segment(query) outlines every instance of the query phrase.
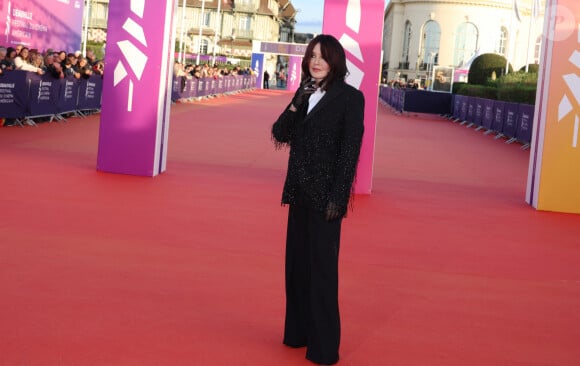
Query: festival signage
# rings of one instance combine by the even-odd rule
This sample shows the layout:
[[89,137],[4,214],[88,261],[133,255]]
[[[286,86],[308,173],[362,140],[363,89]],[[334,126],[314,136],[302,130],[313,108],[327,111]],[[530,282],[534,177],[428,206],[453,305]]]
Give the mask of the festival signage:
[[60,79],[56,79],[49,75],[43,75],[41,76],[35,73],[28,73],[29,95],[28,117],[45,116],[52,116],[58,113],[58,104],[59,94],[61,87]]
[[2,110],[2,118],[20,118],[26,116],[28,104],[28,89],[25,87],[28,76],[28,72],[22,71],[12,71],[4,74],[0,79],[0,107]]
[[42,52],[49,48],[71,52],[80,49],[81,40],[84,0],[45,0],[41,1],[29,0],[0,0],[0,34],[1,40],[0,45],[13,47],[19,43],[31,49],[37,49]]
[[72,76],[68,76],[60,80],[61,86],[58,107],[58,113],[62,113],[73,112],[77,110],[77,104],[79,88],[79,81]]
[[341,43],[345,49],[347,56],[347,66],[350,73],[347,82],[362,91],[365,97],[365,130],[358,167],[354,193],[370,194],[372,189],[372,178],[376,129],[381,60],[381,54],[383,27],[384,0],[335,0],[324,2],[323,33],[335,36]]
[[483,113],[481,126],[488,130],[490,130],[492,127],[493,120],[494,116],[494,100],[486,99],[484,100]]
[[263,53],[252,53],[251,63],[252,67],[252,70],[256,73],[257,77],[256,88],[262,89],[263,85],[263,75],[265,67],[265,58]]
[[154,176],[164,171],[166,167],[167,143],[172,85],[173,49],[175,35],[173,29],[173,15],[176,4],[174,0],[163,1],[153,0],[117,0],[109,2],[108,35],[106,53],[106,68],[108,72],[104,74],[101,118],[97,167],[100,171],[147,176]]
[[288,68],[287,85],[287,89],[292,91],[297,90],[300,84],[301,80],[302,68],[301,70],[302,56],[290,56],[289,59]]
[[501,133],[502,132],[505,118],[505,107],[507,102],[499,101],[495,101],[494,104],[493,118],[491,130]]
[[535,208],[541,210],[575,213],[580,213],[580,169],[580,94],[580,2],[576,0],[546,0],[546,6],[541,59],[535,112],[526,196],[526,201]]
[[517,129],[517,125],[519,113],[519,104],[517,103],[506,102],[504,111],[505,113],[505,117],[502,132],[507,137],[511,138],[515,137]]
[[532,126],[534,114],[534,106],[526,104],[520,104],[519,111],[519,117],[518,128],[516,132],[516,136],[517,140],[523,143],[530,143],[531,139],[532,131]]

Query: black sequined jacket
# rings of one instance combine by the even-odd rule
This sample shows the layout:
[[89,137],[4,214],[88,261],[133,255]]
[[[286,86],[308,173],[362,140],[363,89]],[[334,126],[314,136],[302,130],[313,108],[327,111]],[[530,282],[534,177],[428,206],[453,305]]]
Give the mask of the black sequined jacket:
[[296,112],[290,111],[287,107],[272,127],[272,135],[277,147],[290,146],[288,169],[282,196],[282,204],[296,204],[298,200],[302,203],[307,202],[313,209],[324,212],[329,202],[335,204],[340,208],[342,215],[346,213],[350,198],[361,146],[364,127],[364,96],[360,91],[343,82],[335,82],[328,89],[323,97],[307,115],[308,102],[304,103]]

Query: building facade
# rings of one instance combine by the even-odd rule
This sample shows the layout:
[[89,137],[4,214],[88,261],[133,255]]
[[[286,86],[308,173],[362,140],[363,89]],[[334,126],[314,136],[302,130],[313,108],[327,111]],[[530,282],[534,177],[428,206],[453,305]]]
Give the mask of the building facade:
[[[273,41],[285,40],[293,37],[296,11],[290,0],[186,0],[184,5],[182,0],[178,0],[178,6],[175,13],[177,49],[186,53],[216,54],[231,57],[251,57],[252,45],[252,40]],[[102,42],[106,41],[107,16],[109,0],[86,0],[88,12],[88,26],[87,37],[89,41]]]
[[[543,19],[545,0],[391,0],[385,12],[383,38],[383,80],[405,79],[425,80],[429,78],[434,66],[449,66],[458,71],[467,69],[475,56],[485,53],[497,53],[507,58],[515,71],[528,64],[539,63],[543,26]],[[462,73],[457,72],[455,80],[466,81],[457,77]]]

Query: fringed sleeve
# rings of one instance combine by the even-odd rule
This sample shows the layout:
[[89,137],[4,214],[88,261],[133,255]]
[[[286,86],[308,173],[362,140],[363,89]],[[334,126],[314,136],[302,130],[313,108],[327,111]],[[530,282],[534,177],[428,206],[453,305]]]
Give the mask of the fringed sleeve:
[[351,196],[359,158],[364,128],[364,96],[360,91],[356,90],[349,98],[348,105],[344,119],[344,126],[338,159],[336,165],[337,169],[333,186],[332,192],[330,196],[330,201],[340,206],[345,213]]
[[271,133],[274,144],[276,149],[280,149],[291,144],[295,130],[296,124],[297,113],[290,111],[288,106],[285,110],[279,117],[277,121],[273,124]]

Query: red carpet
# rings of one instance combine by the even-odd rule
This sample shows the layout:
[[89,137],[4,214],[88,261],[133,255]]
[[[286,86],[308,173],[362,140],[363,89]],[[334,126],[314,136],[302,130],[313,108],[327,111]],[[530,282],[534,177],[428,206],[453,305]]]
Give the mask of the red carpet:
[[[311,365],[304,358],[304,349],[288,349],[281,344],[284,309],[283,266],[286,209],[279,204],[288,152],[273,150],[268,129],[289,99],[289,94],[278,91],[258,91],[191,104],[173,105],[167,172],[153,179],[95,172],[99,116],[23,128],[0,128],[0,366]],[[344,223],[341,251],[341,309],[343,328],[340,365],[480,366],[580,365],[580,216],[535,211],[524,203],[529,152],[436,117],[394,115],[387,107],[379,106],[373,195],[356,197],[354,211]]]

